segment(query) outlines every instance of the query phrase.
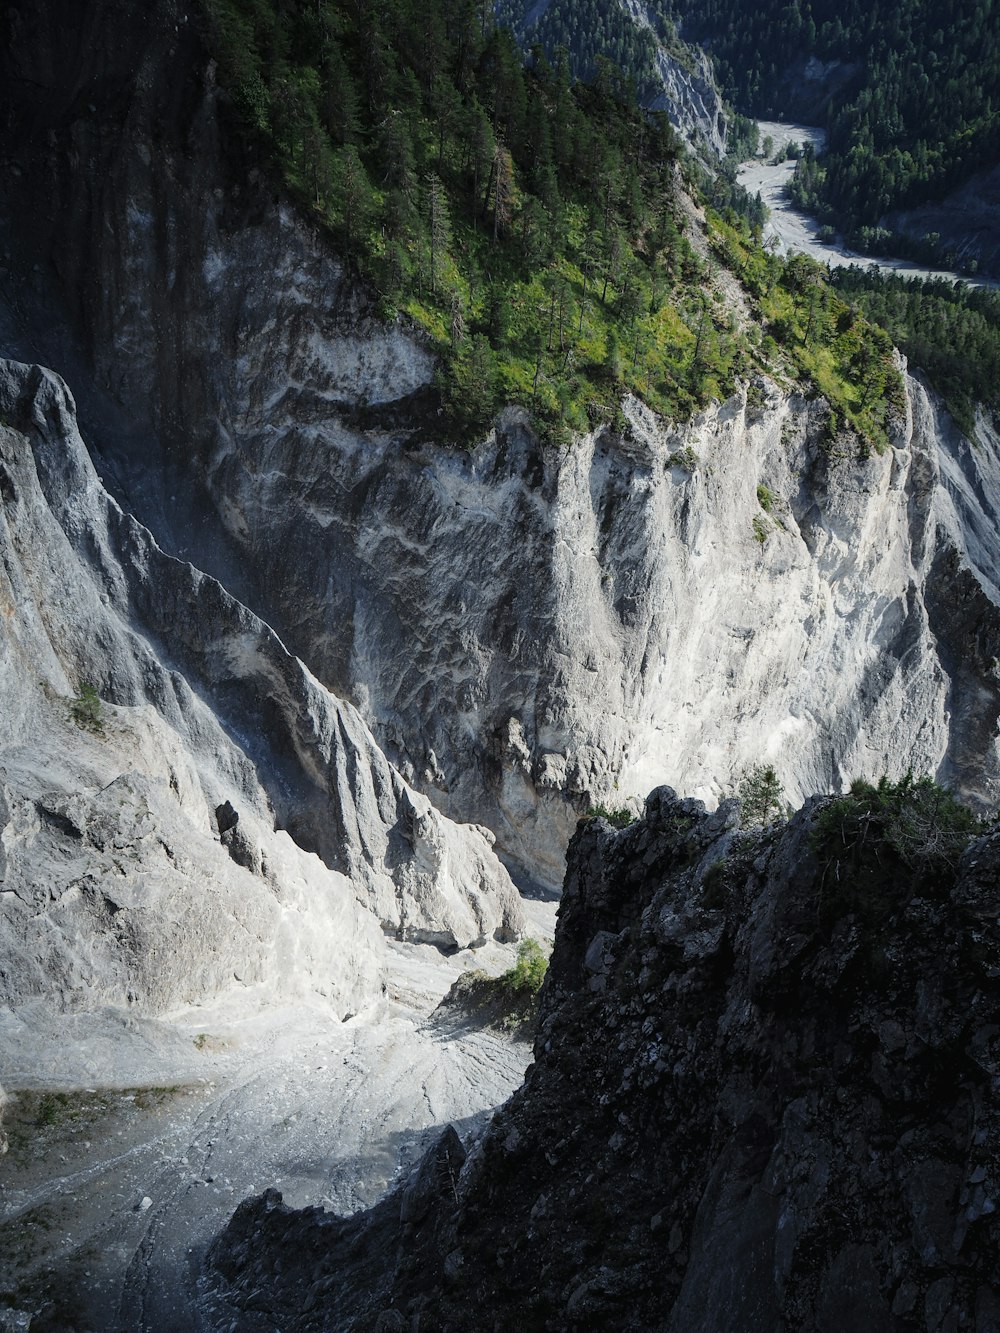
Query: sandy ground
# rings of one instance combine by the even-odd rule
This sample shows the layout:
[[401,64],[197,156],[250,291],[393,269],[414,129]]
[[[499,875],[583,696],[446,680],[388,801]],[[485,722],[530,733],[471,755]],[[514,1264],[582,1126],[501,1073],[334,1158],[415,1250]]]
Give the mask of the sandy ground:
[[[765,239],[773,239],[779,253],[805,253],[832,267],[855,265],[864,268],[882,268],[918,279],[935,278],[967,282],[972,286],[996,288],[1000,283],[990,279],[971,279],[954,271],[925,268],[906,260],[881,257],[877,259],[861,255],[847,248],[839,236],[830,244],[819,239],[820,223],[791,207],[785,193],[794,171],[795,161],[787,160],[775,165],[768,160],[758,157],[745,162],[738,173],[738,181],[751,194],[759,194],[771,214],[765,229]],[[758,121],[760,143],[770,136],[775,146],[768,157],[773,157],[779,147],[789,142],[812,143],[818,152],[822,150],[826,136],[821,128],[788,123]]]
[[[28,1312],[48,1303],[32,1329],[144,1330],[159,1333],[218,1327],[197,1286],[204,1249],[243,1198],[275,1185],[293,1205],[318,1204],[342,1214],[373,1204],[446,1123],[469,1131],[521,1084],[530,1048],[493,1033],[445,1024],[432,1013],[458,973],[471,965],[499,971],[512,960],[510,947],[444,957],[428,946],[393,945],[389,992],[382,1003],[342,1024],[318,1008],[257,1009],[247,995],[152,1023],[109,1013],[67,1019],[42,1011],[0,1016],[0,1043],[6,1088],[23,1090],[8,1105],[9,1154],[0,1159],[0,1303]],[[526,903],[533,935],[551,940],[556,903]]]

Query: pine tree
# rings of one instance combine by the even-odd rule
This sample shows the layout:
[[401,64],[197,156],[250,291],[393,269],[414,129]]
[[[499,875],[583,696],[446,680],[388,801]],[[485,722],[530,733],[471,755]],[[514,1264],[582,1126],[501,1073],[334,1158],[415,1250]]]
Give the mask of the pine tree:
[[338,207],[349,244],[356,244],[368,225],[373,207],[372,187],[357,148],[355,144],[347,144],[338,155],[336,165]]
[[492,214],[492,232],[494,244],[502,236],[507,234],[512,220],[515,200],[514,167],[510,152],[501,144],[498,144],[494,153],[487,190],[490,210]]
[[429,248],[429,276],[431,293],[435,295],[438,289],[439,269],[445,258],[451,237],[450,222],[446,192],[440,178],[432,173],[427,179],[427,209]]

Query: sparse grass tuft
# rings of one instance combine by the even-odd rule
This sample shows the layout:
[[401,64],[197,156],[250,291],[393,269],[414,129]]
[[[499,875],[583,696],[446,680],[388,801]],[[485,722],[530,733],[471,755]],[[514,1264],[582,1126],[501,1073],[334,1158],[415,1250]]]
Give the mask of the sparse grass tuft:
[[682,448],[671,453],[666,461],[669,467],[677,466],[692,474],[697,468],[700,460],[696,452],[691,445],[687,445]]

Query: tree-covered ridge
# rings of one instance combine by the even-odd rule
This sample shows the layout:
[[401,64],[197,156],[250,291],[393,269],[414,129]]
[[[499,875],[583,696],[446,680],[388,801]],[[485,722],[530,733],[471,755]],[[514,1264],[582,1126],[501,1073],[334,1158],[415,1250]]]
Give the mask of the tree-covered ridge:
[[756,354],[769,369],[785,364],[796,376],[813,384],[829,402],[832,410],[830,432],[833,437],[844,427],[861,437],[863,453],[870,444],[882,449],[892,420],[900,418],[905,408],[902,380],[895,365],[893,342],[885,331],[865,318],[857,304],[846,302],[830,284],[827,270],[806,255],[794,255],[786,261],[765,250],[747,220],[730,211],[726,218],[709,213],[711,244],[719,257],[737,276],[748,294],[762,339]]
[[337,234],[340,251],[358,266],[388,317],[400,311],[426,331],[440,353],[442,395],[449,427],[457,438],[472,439],[504,402],[526,405],[544,432],[561,437],[613,418],[627,389],[665,416],[681,420],[755,370],[813,376],[845,420],[876,442],[882,439],[887,397],[870,384],[862,395],[851,388],[854,360],[867,347],[890,383],[891,350],[829,290],[802,295],[795,269],[763,254],[748,225],[715,220],[715,233],[741,280],[759,284],[762,312],[775,324],[773,338],[739,325],[730,304],[712,288],[712,266],[686,238],[678,196],[679,144],[664,115],[639,111],[621,74],[602,61],[593,84],[574,83],[565,56],[551,66],[539,55],[527,70],[511,34],[476,0],[282,0],[206,0],[222,80],[240,113],[301,203]]
[[975,171],[1000,161],[1000,11],[988,0],[813,0],[675,0],[676,12],[686,20],[685,36],[707,43],[716,58],[723,83],[741,110],[761,115],[788,114],[788,85],[783,75],[810,55],[855,65],[853,76],[832,99],[828,123],[828,149],[820,170],[812,169],[799,186],[804,200],[847,228],[873,227],[886,212],[942,196]]
[[560,47],[566,51],[574,79],[592,82],[603,59],[612,62],[633,82],[639,102],[648,105],[662,94],[662,84],[657,73],[657,41],[682,58],[687,52],[678,40],[666,0],[635,0],[638,19],[630,14],[621,0],[548,0],[543,5],[524,0],[496,0],[496,12],[499,23],[512,29],[525,51],[537,44],[553,58]]
[[838,270],[833,279],[838,291],[865,310],[867,316],[882,326],[915,367],[924,371],[963,430],[971,436],[975,425],[975,408],[978,403],[1000,412],[1000,293],[942,280],[916,282],[892,273],[853,267]]
[[445,357],[444,395],[460,430],[482,425],[501,401],[523,402],[548,426],[586,428],[594,414],[611,410],[624,387],[634,388],[661,410],[679,414],[730,388],[734,350],[692,362],[702,303],[685,295],[704,282],[704,270],[679,228],[673,193],[679,143],[664,116],[640,114],[618,74],[605,64],[593,86],[573,84],[567,61],[527,69],[513,39],[476,0],[355,4],[351,0],[275,5],[268,0],[208,0],[224,80],[245,117],[270,146],[288,183],[339,235],[341,245],[381,295],[386,313],[401,310],[427,331]]

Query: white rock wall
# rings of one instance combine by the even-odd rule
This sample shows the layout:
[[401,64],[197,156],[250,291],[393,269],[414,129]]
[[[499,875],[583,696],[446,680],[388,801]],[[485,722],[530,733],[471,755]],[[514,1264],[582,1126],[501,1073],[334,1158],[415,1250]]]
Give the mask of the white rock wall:
[[[303,651],[319,674],[350,693],[405,773],[445,811],[491,826],[507,856],[541,880],[559,883],[562,849],[579,812],[598,801],[617,805],[663,781],[712,801],[756,762],[774,762],[793,801],[865,774],[936,771],[986,803],[997,793],[997,681],[984,649],[973,661],[961,645],[980,621],[995,638],[998,467],[995,438],[984,424],[982,446],[967,446],[916,380],[908,380],[912,417],[891,450],[862,460],[847,439],[824,448],[825,408],[770,387],[764,407],[748,408],[742,396],[707,411],[685,428],[664,429],[637,403],[628,404],[628,437],[587,436],[562,453],[540,449],[516,412],[470,455],[407,447],[400,436],[370,430],[363,438],[340,421],[301,428],[288,416],[242,420],[244,452],[221,459],[214,480],[249,551],[276,536],[297,552],[288,580]],[[942,620],[956,575],[948,560],[965,570],[971,602],[961,623]],[[758,484],[775,496],[770,515],[759,504]]]
[[[388,765],[356,711],[332,697],[262,623],[212,579],[161,552],[148,533],[105,494],[77,431],[73,400],[59,378],[37,367],[0,361],[0,745],[0,975],[6,1004],[54,994],[68,1009],[120,1003],[159,1013],[240,986],[265,995],[322,995],[342,1016],[381,992],[383,931],[452,947],[518,934],[522,921],[516,895],[483,830],[456,827],[437,813]],[[74,722],[71,699],[91,682],[104,700],[100,732]],[[238,832],[220,837],[214,809],[228,799],[239,812]]]

